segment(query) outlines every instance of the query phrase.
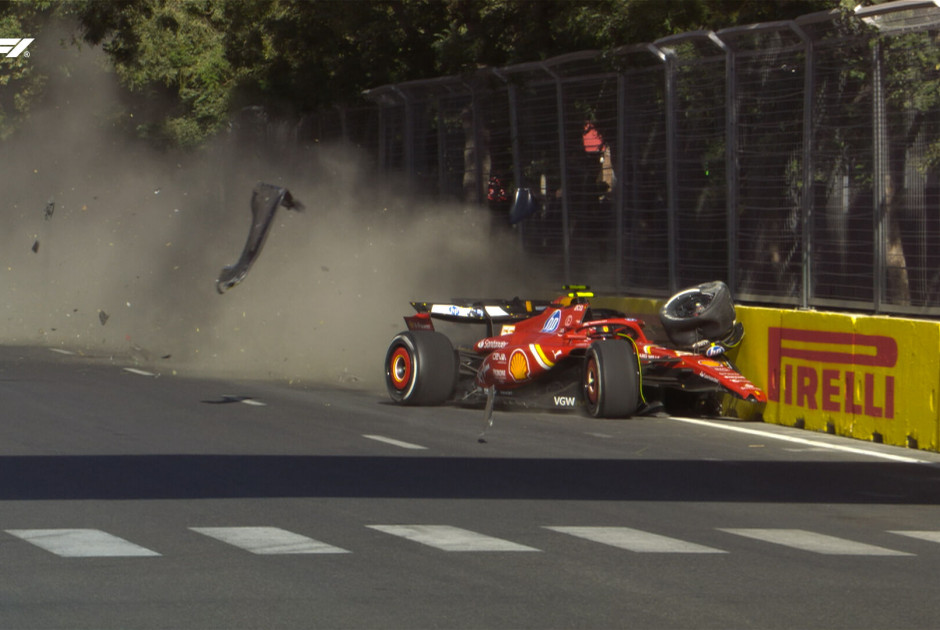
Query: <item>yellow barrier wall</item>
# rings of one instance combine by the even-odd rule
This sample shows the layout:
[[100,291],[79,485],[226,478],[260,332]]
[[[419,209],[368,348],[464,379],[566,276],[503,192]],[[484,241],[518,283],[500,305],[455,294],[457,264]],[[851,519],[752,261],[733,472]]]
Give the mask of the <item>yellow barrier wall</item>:
[[[940,450],[940,417],[937,404],[937,393],[940,386],[940,323],[897,318],[736,306],[737,318],[745,325],[746,337],[732,358],[742,373],[768,393],[769,400],[763,415],[765,421],[902,446],[935,451]],[[593,303],[644,317],[654,331],[658,326],[658,301],[632,298],[596,298]]]

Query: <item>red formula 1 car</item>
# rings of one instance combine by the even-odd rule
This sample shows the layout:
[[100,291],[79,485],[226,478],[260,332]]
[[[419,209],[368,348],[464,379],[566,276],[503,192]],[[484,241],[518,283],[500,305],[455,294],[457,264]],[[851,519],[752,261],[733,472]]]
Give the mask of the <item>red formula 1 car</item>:
[[[620,418],[645,413],[680,401],[684,411],[691,402],[700,413],[721,414],[721,401],[729,396],[762,406],[767,395],[738,372],[725,353],[743,338],[743,327],[735,320],[729,289],[721,282],[703,284],[673,296],[660,311],[660,320],[674,347],[656,344],[644,334],[644,322],[607,309],[591,308],[591,293],[584,287],[565,287],[568,293],[548,303],[527,300],[491,301],[455,300],[451,303],[411,302],[417,314],[404,317],[408,330],[393,337],[385,361],[387,391],[394,402],[409,405],[439,405],[448,402],[485,403],[490,413],[495,402],[558,408],[582,407],[593,417]],[[435,329],[434,321],[486,325],[486,335],[455,346],[450,337]]]

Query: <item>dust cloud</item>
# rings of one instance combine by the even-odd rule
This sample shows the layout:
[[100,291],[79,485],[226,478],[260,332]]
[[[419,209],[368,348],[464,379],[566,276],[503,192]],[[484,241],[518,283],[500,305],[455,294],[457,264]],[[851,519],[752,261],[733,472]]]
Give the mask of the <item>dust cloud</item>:
[[[35,43],[32,60],[46,59],[70,71],[53,71],[44,106],[33,113],[27,126],[2,144],[7,159],[0,173],[3,195],[0,240],[0,344],[37,345],[138,366],[164,375],[181,374],[269,379],[370,388],[382,388],[382,364],[389,339],[403,327],[402,316],[411,312],[409,301],[471,296],[513,297],[544,285],[525,269],[512,233],[493,233],[486,209],[418,200],[364,166],[362,155],[348,147],[288,148],[275,152],[238,141],[227,133],[214,146],[191,155],[162,152],[130,140],[122,130],[135,122],[121,118],[117,84],[100,51],[43,48]],[[221,296],[214,285],[221,268],[237,260],[250,228],[250,193],[258,180],[288,188],[307,208],[301,213],[279,210],[263,251],[243,283]]]

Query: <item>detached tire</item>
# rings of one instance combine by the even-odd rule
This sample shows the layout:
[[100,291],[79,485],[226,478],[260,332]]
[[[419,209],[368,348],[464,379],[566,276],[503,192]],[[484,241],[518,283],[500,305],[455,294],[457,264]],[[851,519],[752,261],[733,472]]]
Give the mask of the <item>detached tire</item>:
[[458,362],[453,346],[448,338],[441,333],[430,331],[411,331],[398,334],[391,342],[385,359],[386,384],[390,398],[397,403],[407,405],[440,405],[447,401],[454,392],[457,380]]
[[735,321],[735,310],[730,291],[726,284],[718,281],[698,285],[680,292],[670,298],[660,310],[660,319],[664,329],[674,345],[681,347],[688,348],[703,340],[716,341],[721,340],[732,332]]
[[607,340],[594,342],[589,348],[585,357],[582,380],[582,390],[588,415],[599,418],[622,418],[631,416],[638,409],[640,397],[640,380],[638,359],[632,343],[626,341]]

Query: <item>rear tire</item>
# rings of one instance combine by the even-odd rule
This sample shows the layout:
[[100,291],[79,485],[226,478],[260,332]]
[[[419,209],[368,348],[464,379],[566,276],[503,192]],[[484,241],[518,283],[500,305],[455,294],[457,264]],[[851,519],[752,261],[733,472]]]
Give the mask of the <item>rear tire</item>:
[[638,409],[640,397],[640,379],[638,359],[632,343],[618,340],[595,341],[589,348],[585,357],[582,380],[582,387],[585,406],[589,415],[599,418],[622,418],[631,416]]
[[392,341],[387,352],[385,364],[387,390],[392,401],[406,405],[441,405],[450,398],[456,388],[458,369],[458,359],[450,340],[443,334],[431,331],[410,331],[400,333]]

